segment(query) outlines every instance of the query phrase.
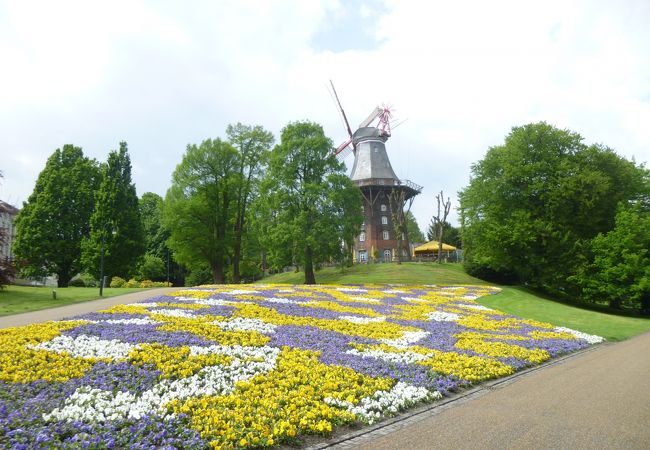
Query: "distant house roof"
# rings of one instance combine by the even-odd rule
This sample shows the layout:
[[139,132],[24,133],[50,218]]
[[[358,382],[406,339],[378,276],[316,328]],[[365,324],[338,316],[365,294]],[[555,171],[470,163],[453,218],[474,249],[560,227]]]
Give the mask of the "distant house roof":
[[19,209],[1,200],[0,201],[0,212],[6,212],[11,215],[14,216],[18,214],[19,210]]
[[[419,253],[434,253],[438,251],[438,241],[433,240],[414,248],[414,253],[418,254]],[[448,244],[442,243],[442,251],[455,251],[456,247]]]

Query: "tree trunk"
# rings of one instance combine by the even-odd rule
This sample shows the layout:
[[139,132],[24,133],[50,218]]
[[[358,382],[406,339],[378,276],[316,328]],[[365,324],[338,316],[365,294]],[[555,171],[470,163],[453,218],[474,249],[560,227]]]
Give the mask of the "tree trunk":
[[215,284],[222,284],[224,283],[224,279],[223,264],[219,263],[212,266],[213,273],[213,280]]
[[68,285],[72,277],[69,273],[63,272],[59,273],[57,273],[57,285],[59,288],[68,287]]
[[233,263],[233,280],[232,280],[234,284],[238,284],[241,282],[240,277],[240,270],[241,248],[241,235],[238,235],[235,240],[234,246]]
[[313,266],[313,254],[312,250],[310,246],[306,246],[305,251],[305,266],[304,270],[305,276],[305,284],[311,285],[316,284],[314,271]]

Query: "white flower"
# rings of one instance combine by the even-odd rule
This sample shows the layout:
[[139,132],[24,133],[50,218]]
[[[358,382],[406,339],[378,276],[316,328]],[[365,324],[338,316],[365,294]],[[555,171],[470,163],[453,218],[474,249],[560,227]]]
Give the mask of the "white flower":
[[291,300],[286,298],[281,297],[277,297],[273,298],[269,297],[264,300],[271,303],[282,304],[299,304],[308,303],[295,300]]
[[401,290],[397,290],[391,289],[393,290],[385,290],[384,293],[391,294],[408,294],[409,292]]
[[110,392],[84,386],[77,389],[65,402],[64,406],[42,415],[45,421],[69,420],[67,421],[81,420],[88,422],[97,422],[127,418],[138,419],[153,412],[168,414],[165,405],[175,399],[185,399],[191,397],[210,395],[223,395],[233,392],[238,381],[245,381],[274,369],[280,349],[271,347],[212,346],[208,347],[191,347],[192,354],[221,353],[233,357],[232,363],[225,366],[206,366],[193,376],[177,380],[164,379],[137,397],[127,392]]
[[220,327],[221,329],[231,331],[256,331],[262,333],[275,333],[276,325],[265,322],[259,319],[253,319],[236,317],[225,321],[215,321],[210,323]]
[[402,364],[415,363],[430,358],[430,356],[412,352],[388,352],[378,349],[366,350],[360,351],[356,349],[352,349],[345,352],[348,354],[356,355],[365,358],[374,358],[381,359],[388,362],[395,363],[404,363]]
[[254,294],[258,294],[259,292],[260,291],[252,290],[238,289],[234,289],[234,290],[223,292],[224,294],[235,295]]
[[335,289],[342,292],[366,293],[367,291],[367,289],[359,288],[354,288],[340,287]]
[[380,342],[389,345],[399,348],[404,348],[412,344],[417,342],[425,337],[431,333],[424,331],[405,331],[402,337],[394,339],[380,339]]
[[45,350],[60,353],[68,352],[72,357],[87,358],[108,358],[113,360],[118,359],[125,359],[128,355],[136,346],[116,340],[104,340],[94,336],[81,335],[74,338],[64,335],[60,335],[47,342],[43,342],[37,345],[30,345],[29,348],[40,350]]
[[492,309],[481,305],[475,304],[469,304],[459,303],[455,305],[457,306],[472,309],[482,311],[495,311]]
[[193,318],[196,316],[192,312],[182,309],[174,309],[162,308],[160,309],[152,310],[151,313],[158,314],[166,316],[174,317],[189,318]]
[[196,300],[195,303],[200,305],[215,306],[231,306],[236,303],[236,302],[232,300],[214,299],[208,298],[210,299],[204,299]]
[[447,322],[456,321],[460,319],[459,315],[455,313],[444,312],[440,311],[436,311],[428,314],[427,317],[428,319],[440,322]]
[[361,317],[344,315],[337,318],[340,320],[344,320],[352,323],[359,324],[366,324],[376,322],[384,322],[387,318],[383,316],[375,317]]
[[131,319],[111,319],[103,321],[103,322],[111,324],[119,324],[140,325],[149,325],[162,323],[148,318],[133,318]]
[[580,339],[586,340],[590,344],[602,343],[605,339],[600,336],[587,334],[579,331],[564,327],[557,327],[553,330],[557,332],[562,332],[569,333],[575,336]]
[[442,395],[437,391],[430,391],[426,388],[413,386],[403,382],[399,382],[389,391],[377,391],[370,397],[363,397],[357,405],[345,401],[332,398],[325,398],[325,402],[329,405],[348,410],[359,418],[371,424],[383,416],[397,413],[398,411],[418,402],[435,399],[441,399]]

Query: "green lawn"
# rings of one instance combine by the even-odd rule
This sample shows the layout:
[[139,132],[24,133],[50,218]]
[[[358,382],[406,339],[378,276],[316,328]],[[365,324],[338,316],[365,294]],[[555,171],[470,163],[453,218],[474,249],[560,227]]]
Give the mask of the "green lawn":
[[[518,316],[551,323],[558,326],[564,326],[588,333],[602,336],[611,341],[622,340],[650,330],[650,318],[633,317],[606,313],[583,308],[552,300],[522,287],[495,285],[503,289],[501,293],[479,299],[479,303]],[[326,268],[316,272],[316,282],[322,284],[347,284],[380,283],[460,285],[465,284],[489,284],[483,281],[467,275],[460,264],[412,263],[392,264],[373,264],[359,265],[343,270],[336,268]],[[301,284],[304,280],[304,273],[287,272],[264,278],[261,283],[271,283]]]
[[[99,288],[71,287],[63,288],[41,287],[19,286],[10,285],[0,291],[0,316],[3,316],[44,309],[97,299],[99,298]],[[123,294],[146,290],[138,288],[104,288],[104,297],[111,297]],[[52,290],[56,290],[57,299],[53,301],[52,294]]]
[[[316,272],[316,282],[322,284],[333,284],[337,283],[346,284],[376,283],[381,284],[389,283],[406,284],[463,284],[484,285],[489,283],[467,275],[460,264],[412,263],[403,263],[399,265],[395,263],[379,263],[375,264],[358,264],[343,270],[336,268],[325,268]],[[296,284],[302,284],[304,280],[304,272],[287,272],[266,277],[261,282]]]

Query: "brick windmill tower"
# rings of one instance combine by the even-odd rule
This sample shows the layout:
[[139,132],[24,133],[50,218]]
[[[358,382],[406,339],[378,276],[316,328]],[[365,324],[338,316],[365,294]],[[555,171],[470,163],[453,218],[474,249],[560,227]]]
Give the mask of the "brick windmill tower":
[[350,177],[354,184],[359,187],[363,196],[363,211],[364,221],[354,243],[353,261],[361,263],[373,260],[385,262],[410,259],[409,243],[405,225],[404,210],[409,210],[415,196],[421,192],[422,187],[408,180],[400,180],[393,170],[387,154],[385,143],[391,135],[390,121],[391,113],[388,107],[378,107],[362,122],[354,133],[352,131],[332,83],[332,89],[348,132],[348,139],[335,150],[337,156],[344,159],[351,151],[355,158]]

